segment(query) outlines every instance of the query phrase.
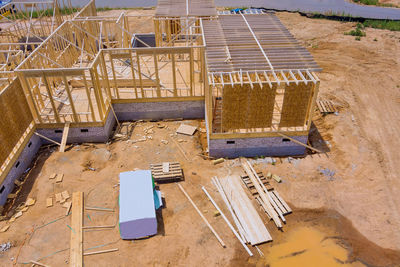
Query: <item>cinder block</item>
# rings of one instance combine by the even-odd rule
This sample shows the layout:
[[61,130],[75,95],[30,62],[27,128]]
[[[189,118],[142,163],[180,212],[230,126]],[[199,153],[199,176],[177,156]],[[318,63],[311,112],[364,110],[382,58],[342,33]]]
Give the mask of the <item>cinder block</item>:
[[[267,156],[292,156],[305,154],[306,148],[291,141],[288,141],[281,137],[266,137],[262,138],[245,138],[223,139],[209,139],[209,152],[210,156],[218,158],[221,157],[234,158],[242,156],[246,157]],[[290,136],[293,138],[303,143],[307,143],[308,136]]]

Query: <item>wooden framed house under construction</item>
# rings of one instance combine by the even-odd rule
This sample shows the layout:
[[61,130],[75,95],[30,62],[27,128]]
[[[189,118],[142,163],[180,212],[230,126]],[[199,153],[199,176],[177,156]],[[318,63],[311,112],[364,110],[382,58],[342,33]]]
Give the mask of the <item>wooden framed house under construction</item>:
[[[120,121],[174,119],[206,119],[208,150],[211,157],[228,157],[269,155],[279,156],[304,154],[319,84],[316,72],[321,70],[307,50],[300,45],[273,13],[257,12],[247,12],[240,14],[218,13],[212,0],[180,1],[160,0],[153,18],[155,32],[144,37],[143,33],[130,26],[134,20],[141,19],[142,15],[128,15],[122,11],[118,16],[98,16],[95,4],[92,0],[76,14],[69,16],[42,17],[43,32],[30,31],[15,38],[7,48],[7,55],[1,59],[0,74],[5,87],[0,87],[0,111],[6,119],[0,121],[0,136],[3,144],[0,148],[0,191],[0,206],[4,203],[7,195],[12,189],[14,180],[19,177],[31,161],[41,145],[50,141],[61,143],[64,135],[66,143],[97,142],[107,142],[113,129]],[[30,35],[40,38],[37,42],[29,37],[23,42],[17,40]],[[58,10],[58,5],[52,5],[53,9]]]

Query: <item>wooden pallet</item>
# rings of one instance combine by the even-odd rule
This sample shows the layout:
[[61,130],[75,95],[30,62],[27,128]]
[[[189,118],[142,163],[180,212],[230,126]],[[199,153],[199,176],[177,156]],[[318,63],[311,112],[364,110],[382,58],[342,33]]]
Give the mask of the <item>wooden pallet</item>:
[[335,107],[332,102],[333,101],[325,100],[318,100],[317,103],[318,108],[321,113],[324,114],[328,114],[333,113],[337,111]]
[[[246,186],[249,190],[250,192],[253,196],[257,196],[258,194],[258,193],[253,184],[247,174],[242,176],[240,176],[242,181]],[[263,183],[267,189],[269,191],[274,189],[270,184],[268,180],[266,179],[262,173],[263,172],[258,172],[257,174],[260,178]]]
[[166,170],[164,169],[163,168],[163,163],[157,164],[151,164],[150,167],[152,174],[153,177],[155,182],[167,182],[182,181],[183,179],[183,172],[180,163],[176,162],[168,162],[169,165],[168,172],[163,172]]

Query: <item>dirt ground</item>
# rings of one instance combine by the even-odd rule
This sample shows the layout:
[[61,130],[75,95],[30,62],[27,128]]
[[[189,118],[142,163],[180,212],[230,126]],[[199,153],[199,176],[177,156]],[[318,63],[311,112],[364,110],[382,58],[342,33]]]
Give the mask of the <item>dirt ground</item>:
[[[367,36],[358,41],[342,33],[349,30],[356,24],[306,18],[294,13],[278,13],[279,17],[297,39],[308,48],[323,69],[321,75],[320,98],[331,100],[340,107],[337,115],[321,116],[316,110],[311,135],[311,145],[328,152],[320,155],[309,155],[296,159],[281,158],[273,165],[258,159],[254,165],[257,170],[275,173],[281,176],[283,183],[273,185],[294,210],[287,218],[287,223],[281,232],[260,212],[274,241],[260,246],[264,258],[253,248],[254,257],[250,258],[230,231],[220,216],[214,217],[215,210],[200,188],[204,185],[220,206],[225,206],[209,180],[214,176],[224,177],[230,173],[242,173],[237,160],[229,160],[215,166],[210,161],[201,157],[202,148],[198,132],[193,136],[173,135],[182,121],[159,123],[165,128],[159,128],[157,122],[144,122],[136,124],[130,136],[131,141],[141,139],[147,127],[153,126],[152,139],[144,142],[115,141],[108,144],[85,144],[72,146],[64,153],[58,153],[56,147],[43,148],[33,168],[29,173],[12,210],[30,196],[38,201],[12,223],[8,231],[0,234],[0,244],[10,241],[13,247],[0,254],[0,266],[10,266],[14,263],[24,267],[29,260],[38,260],[51,266],[67,266],[69,257],[70,216],[65,217],[65,209],[58,203],[46,209],[46,198],[64,190],[85,192],[85,205],[113,208],[115,212],[85,211],[83,225],[109,225],[118,223],[118,174],[124,171],[149,168],[149,164],[167,161],[179,161],[184,169],[185,181],[181,183],[226,243],[227,248],[222,248],[182,193],[174,183],[158,185],[165,199],[165,206],[159,215],[159,227],[157,236],[142,240],[126,241],[120,240],[118,226],[109,230],[84,232],[84,252],[115,248],[119,248],[117,252],[83,257],[86,266],[212,266],[285,266],[285,262],[273,262],[277,248],[288,246],[293,249],[284,258],[295,259],[309,256],[332,257],[331,266],[398,266],[400,262],[400,217],[399,213],[400,197],[400,162],[398,136],[400,129],[400,81],[398,77],[400,54],[400,33],[366,28]],[[334,252],[316,251],[302,243],[293,245],[291,240],[302,233],[311,233],[316,236],[315,247],[322,248],[326,239],[334,240]],[[53,173],[64,173],[64,180],[58,185],[48,177]],[[194,126],[203,127],[203,121],[184,121]],[[190,161],[183,156],[176,143],[182,147]],[[306,266],[322,266],[317,262],[311,262]],[[8,223],[1,220],[0,229]]]

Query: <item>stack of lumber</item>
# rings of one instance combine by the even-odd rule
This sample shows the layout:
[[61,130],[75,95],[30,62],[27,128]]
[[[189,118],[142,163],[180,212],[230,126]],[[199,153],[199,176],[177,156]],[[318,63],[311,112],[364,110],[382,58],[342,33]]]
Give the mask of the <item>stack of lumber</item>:
[[268,231],[256,210],[252,204],[251,201],[246,194],[241,184],[239,176],[227,176],[229,177],[217,179],[215,176],[212,180],[213,184],[215,185],[233,218],[234,222],[243,241],[252,245],[260,244],[265,242],[272,241],[272,239]]
[[[257,172],[257,174],[264,185],[267,189],[270,194],[271,197],[278,207],[284,216],[285,215],[286,215],[292,212],[292,211],[288,205],[279,194],[278,191],[273,188],[268,181],[261,172]],[[258,193],[250,179],[248,175],[242,175],[244,176],[240,176],[243,182],[249,190],[251,194],[255,197],[258,203],[262,206]]]
[[263,208],[267,214],[274,222],[278,228],[282,228],[282,222],[287,223],[283,215],[290,213],[291,209],[275,190],[268,190],[264,184],[260,177],[251,164],[247,159],[242,162],[242,167],[248,176],[250,180],[252,185],[256,190],[258,194],[256,198],[259,203]]
[[[244,175],[240,176],[243,182],[253,196],[257,196],[258,194],[258,193],[248,175]],[[264,185],[267,189],[269,191],[273,190],[274,189],[267,179],[264,176],[262,172],[258,172],[257,174]]]
[[182,181],[183,179],[183,172],[181,166],[179,162],[163,162],[165,163],[155,164],[151,164],[150,167],[151,171],[154,181],[159,182],[167,182]]

